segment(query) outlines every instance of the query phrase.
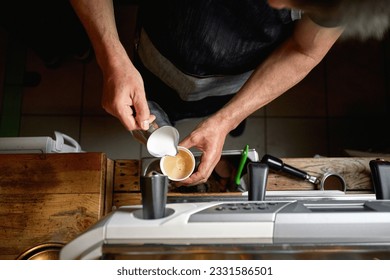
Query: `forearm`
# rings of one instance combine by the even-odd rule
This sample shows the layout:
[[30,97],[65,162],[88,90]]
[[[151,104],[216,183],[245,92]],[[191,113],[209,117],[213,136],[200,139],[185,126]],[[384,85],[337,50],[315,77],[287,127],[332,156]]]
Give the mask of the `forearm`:
[[120,120],[126,129],[130,130],[145,129],[149,128],[149,124],[154,118],[150,114],[146,99],[142,77],[131,61],[126,51],[120,41],[115,21],[114,9],[112,0],[70,0],[74,9],[79,17],[89,36],[95,51],[97,61],[103,73],[103,85],[102,106],[106,111]]
[[294,51],[290,51],[286,52],[289,42],[287,42],[266,61],[254,71],[250,78],[228,104],[215,114],[215,117],[224,120],[227,132],[234,129],[237,125],[251,114],[274,100],[302,80],[319,62],[301,53]]
[[114,65],[118,60],[128,56],[119,39],[115,21],[113,2],[112,0],[69,0],[81,21],[89,37],[94,48],[97,60],[102,70],[108,69]]
[[[337,39],[343,30],[339,29],[330,29],[324,30],[315,25],[311,22],[303,22],[303,26],[298,26],[295,34],[283,44],[263,63],[256,69],[250,78],[232,100],[212,117],[218,121],[223,120],[227,131],[234,129],[239,123],[255,111],[271,102],[298,83],[320,62]],[[303,33],[313,35],[305,35],[303,38],[298,35]]]

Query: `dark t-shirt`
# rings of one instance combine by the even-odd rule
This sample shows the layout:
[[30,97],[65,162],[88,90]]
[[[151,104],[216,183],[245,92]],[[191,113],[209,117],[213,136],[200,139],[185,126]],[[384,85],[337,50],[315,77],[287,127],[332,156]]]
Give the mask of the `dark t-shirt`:
[[269,7],[266,0],[143,0],[141,5],[140,12],[142,25],[161,54],[167,58],[178,68],[185,73],[196,76],[227,75],[239,74],[253,69],[257,66],[286,38],[291,34],[292,28],[291,10],[276,10]]

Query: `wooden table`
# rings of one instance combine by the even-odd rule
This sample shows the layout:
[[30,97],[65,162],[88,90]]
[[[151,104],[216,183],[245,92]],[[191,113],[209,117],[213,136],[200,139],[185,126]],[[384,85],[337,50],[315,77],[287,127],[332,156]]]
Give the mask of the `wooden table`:
[[64,244],[71,240],[95,223],[112,209],[112,184],[113,162],[107,159],[103,153],[76,153],[74,154],[41,154],[19,155],[0,155],[0,259],[15,259],[23,252],[38,245],[48,243],[55,243]]

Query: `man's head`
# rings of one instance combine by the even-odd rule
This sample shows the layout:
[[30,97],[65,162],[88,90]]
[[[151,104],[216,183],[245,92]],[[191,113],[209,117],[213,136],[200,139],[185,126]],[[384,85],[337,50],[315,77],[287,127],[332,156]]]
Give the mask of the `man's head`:
[[345,26],[344,37],[355,37],[363,39],[372,38],[382,38],[390,26],[390,0],[268,0],[269,5],[277,9],[284,8],[291,8],[300,9],[309,16],[312,20],[321,25],[329,27],[339,25]]

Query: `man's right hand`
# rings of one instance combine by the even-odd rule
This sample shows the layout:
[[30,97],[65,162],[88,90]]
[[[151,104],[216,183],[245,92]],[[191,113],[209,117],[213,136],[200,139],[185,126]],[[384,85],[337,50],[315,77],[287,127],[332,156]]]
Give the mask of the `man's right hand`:
[[127,130],[149,129],[149,124],[155,117],[150,115],[146,99],[142,77],[132,63],[119,39],[115,20],[114,9],[112,0],[71,0],[71,3],[87,32],[93,46],[96,56],[97,61],[103,73],[104,85],[102,101],[102,106],[106,111],[119,119]]
[[145,130],[149,128],[149,124],[153,121],[155,117],[151,115],[146,100],[143,81],[141,76],[137,70],[129,60],[128,63],[123,63],[109,69],[105,69],[103,72],[104,84],[102,103],[103,108],[109,113],[119,119],[126,129],[131,130],[136,130],[141,129]]

